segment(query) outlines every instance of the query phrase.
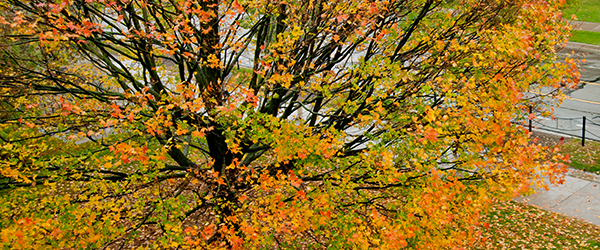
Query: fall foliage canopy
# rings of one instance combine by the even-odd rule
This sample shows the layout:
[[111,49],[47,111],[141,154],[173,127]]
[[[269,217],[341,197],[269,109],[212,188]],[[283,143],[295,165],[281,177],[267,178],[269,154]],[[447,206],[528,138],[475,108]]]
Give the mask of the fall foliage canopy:
[[569,37],[568,22],[562,17],[558,0],[371,0],[365,1],[331,0],[273,1],[253,0],[0,0],[0,220],[0,246],[15,248],[181,248],[218,249],[274,248],[395,249],[401,248],[436,249],[468,246],[477,234],[474,226],[493,198],[506,199],[525,192],[545,176],[558,183],[565,170],[559,155],[532,143],[518,121],[526,117],[535,94],[542,90],[560,98],[562,88],[574,86],[579,80],[574,61],[557,62],[555,53]]

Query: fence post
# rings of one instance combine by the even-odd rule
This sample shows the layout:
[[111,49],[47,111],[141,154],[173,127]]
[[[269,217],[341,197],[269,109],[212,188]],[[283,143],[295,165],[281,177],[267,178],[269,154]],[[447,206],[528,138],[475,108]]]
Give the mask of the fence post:
[[586,118],[587,117],[583,116],[583,120],[582,135],[582,146],[585,146],[585,138],[586,122]]
[[529,132],[532,132],[532,121],[531,117],[532,111],[532,107],[530,104],[529,109]]

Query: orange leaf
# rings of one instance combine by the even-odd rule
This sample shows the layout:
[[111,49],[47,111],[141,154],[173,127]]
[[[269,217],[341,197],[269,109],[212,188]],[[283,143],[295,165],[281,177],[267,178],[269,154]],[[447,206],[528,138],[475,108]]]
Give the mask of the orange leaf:
[[244,12],[244,8],[239,4],[238,0],[234,0],[233,4],[232,5],[232,6],[236,11],[239,15],[240,14]]

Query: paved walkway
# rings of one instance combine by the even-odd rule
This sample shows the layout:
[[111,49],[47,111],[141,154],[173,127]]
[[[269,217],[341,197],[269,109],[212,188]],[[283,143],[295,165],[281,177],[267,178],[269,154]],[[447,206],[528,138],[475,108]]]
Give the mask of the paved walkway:
[[538,206],[542,209],[571,216],[585,220],[596,225],[600,226],[600,176],[594,174],[586,173],[580,170],[574,169],[570,169],[565,179],[565,184],[558,186],[551,185],[548,181],[549,190],[537,189],[535,194],[525,197],[514,198],[517,201]]
[[575,30],[592,31],[596,32],[600,32],[600,23],[595,23],[579,21],[573,21],[572,25],[573,25]]

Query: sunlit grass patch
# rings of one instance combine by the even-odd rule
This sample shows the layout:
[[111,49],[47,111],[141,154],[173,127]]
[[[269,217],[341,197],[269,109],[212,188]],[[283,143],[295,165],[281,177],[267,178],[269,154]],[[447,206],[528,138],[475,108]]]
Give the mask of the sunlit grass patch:
[[593,173],[600,174],[600,142],[592,141],[586,141],[585,146],[581,146],[581,139],[571,139],[573,140],[568,140],[560,147],[563,154],[569,154],[571,162],[570,161],[569,166],[582,170]]
[[595,22],[600,23],[600,0],[571,0],[567,2],[567,6],[563,12],[564,17],[568,19],[573,15],[577,15],[577,20],[582,21],[591,22]]
[[569,41],[589,44],[596,45],[600,45],[600,32],[583,31],[579,30],[576,30],[572,32],[572,36]]

